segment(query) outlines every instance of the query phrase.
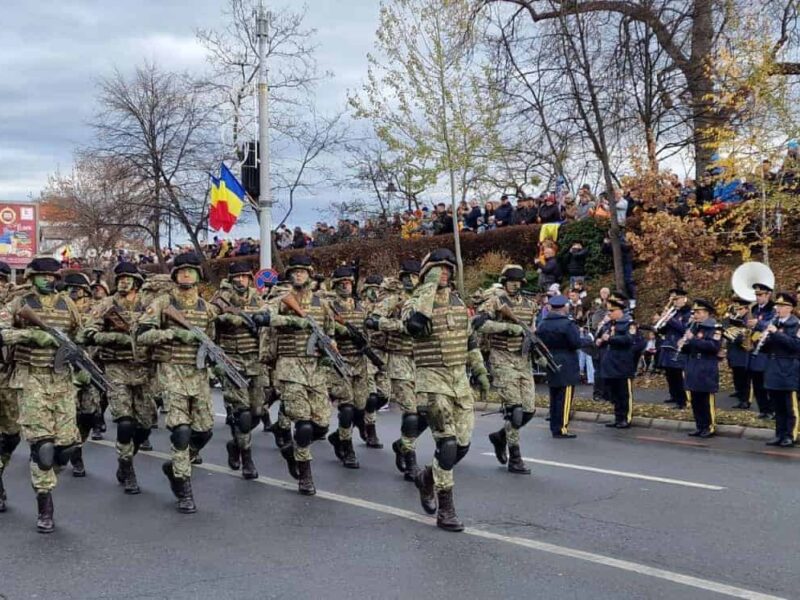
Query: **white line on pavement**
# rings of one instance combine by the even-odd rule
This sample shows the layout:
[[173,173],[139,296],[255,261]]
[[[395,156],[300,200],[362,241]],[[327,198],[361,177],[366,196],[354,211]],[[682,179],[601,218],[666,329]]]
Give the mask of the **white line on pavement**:
[[[506,543],[559,556],[571,558],[691,587],[737,598],[752,600],[786,600],[779,597],[675,572],[652,567],[642,564],[527,538],[509,536],[480,529],[469,527],[464,530],[464,534],[484,539]],[[354,497],[318,490],[316,497],[365,509],[427,525],[433,523],[431,518],[414,512]],[[296,490],[296,483],[261,476],[252,482],[288,490]],[[207,463],[193,467],[208,471],[239,478],[240,474],[222,466]],[[142,452],[141,455],[170,460],[170,455],[158,452]],[[93,443],[113,448],[115,443],[108,441],[94,441]]]
[[[714,485],[675,479],[653,476],[643,474],[628,472],[605,469],[595,467],[538,459],[523,457],[524,461],[543,465],[597,473],[635,479],[702,489],[716,491],[726,490],[725,487]],[[483,456],[490,456],[495,457],[494,453],[488,452],[484,452]]]

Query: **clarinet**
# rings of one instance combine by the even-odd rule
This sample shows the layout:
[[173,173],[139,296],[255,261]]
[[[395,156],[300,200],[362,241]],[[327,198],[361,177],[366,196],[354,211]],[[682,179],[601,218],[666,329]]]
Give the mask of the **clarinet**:
[[[762,335],[754,349],[751,355],[755,356],[759,354],[763,347],[765,342],[769,336],[769,332],[765,331],[762,334]],[[780,323],[780,317],[776,317],[771,321],[770,325],[778,327]]]
[[681,352],[683,347],[688,340],[689,333],[695,336],[699,327],[699,322],[693,321],[687,331],[683,336],[678,342],[675,349],[673,359],[677,360]]

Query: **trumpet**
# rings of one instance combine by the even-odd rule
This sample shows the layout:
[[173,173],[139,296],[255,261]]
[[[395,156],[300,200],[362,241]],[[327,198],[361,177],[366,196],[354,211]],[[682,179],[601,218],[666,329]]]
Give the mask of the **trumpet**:
[[660,317],[653,327],[656,332],[660,331],[670,320],[674,317],[678,310],[674,303],[672,298],[667,304],[662,312]]

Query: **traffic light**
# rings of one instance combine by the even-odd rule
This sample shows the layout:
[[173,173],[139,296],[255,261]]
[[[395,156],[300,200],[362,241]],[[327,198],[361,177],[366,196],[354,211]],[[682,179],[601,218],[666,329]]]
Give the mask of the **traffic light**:
[[258,151],[256,142],[251,141],[246,143],[246,152],[245,159],[241,168],[241,181],[246,191],[252,198],[257,199],[260,191],[259,180],[260,174],[257,157]]

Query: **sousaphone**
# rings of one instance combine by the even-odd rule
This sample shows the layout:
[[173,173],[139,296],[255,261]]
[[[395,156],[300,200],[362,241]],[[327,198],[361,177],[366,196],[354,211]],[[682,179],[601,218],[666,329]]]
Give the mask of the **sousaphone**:
[[758,284],[763,284],[774,290],[775,284],[775,276],[771,269],[765,264],[758,262],[746,262],[739,266],[732,275],[731,286],[735,294],[745,300],[750,302],[754,302],[756,298],[753,285]]

